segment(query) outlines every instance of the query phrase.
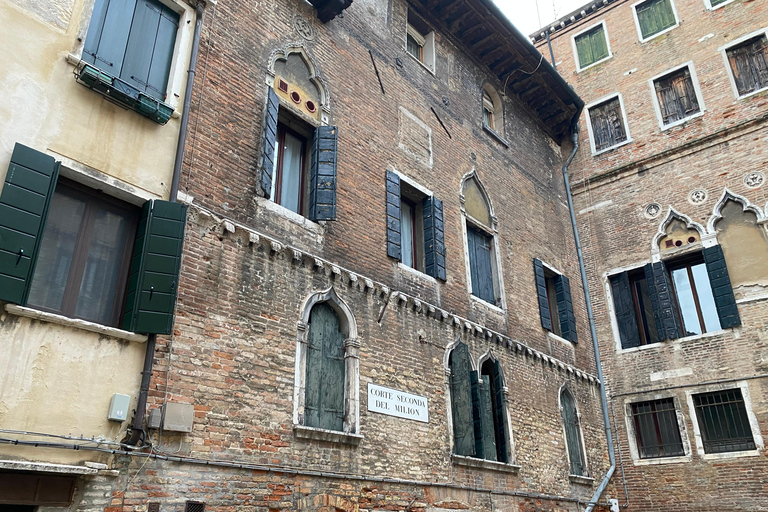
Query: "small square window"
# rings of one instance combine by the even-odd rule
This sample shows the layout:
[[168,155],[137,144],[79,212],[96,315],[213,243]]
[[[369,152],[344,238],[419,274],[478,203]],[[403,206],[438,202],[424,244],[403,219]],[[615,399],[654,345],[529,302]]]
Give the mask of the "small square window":
[[674,27],[678,24],[677,14],[674,7],[672,0],[646,0],[633,5],[641,41],[645,41]]
[[736,388],[722,391],[692,395],[705,453],[718,453],[753,450],[756,448],[741,389]]
[[615,147],[629,141],[629,137],[624,114],[620,97],[617,96],[598,104],[587,108],[587,112],[589,123],[590,133],[592,137],[593,153],[599,153]]
[[734,82],[739,96],[744,96],[768,87],[768,40],[765,34],[761,35],[727,49],[726,54]]
[[685,66],[673,72],[652,81],[656,99],[663,126],[671,125],[697,114],[701,112],[701,101],[689,66]]
[[434,72],[435,56],[434,32],[429,27],[418,15],[409,10],[408,13],[406,39],[406,50],[410,55],[423,64],[429,69]]
[[595,27],[575,36],[574,42],[578,64],[580,70],[606,59],[611,56],[604,24],[600,23]]
[[685,454],[682,442],[674,403],[672,398],[635,403],[631,404],[632,414],[638,451],[641,459],[680,456]]

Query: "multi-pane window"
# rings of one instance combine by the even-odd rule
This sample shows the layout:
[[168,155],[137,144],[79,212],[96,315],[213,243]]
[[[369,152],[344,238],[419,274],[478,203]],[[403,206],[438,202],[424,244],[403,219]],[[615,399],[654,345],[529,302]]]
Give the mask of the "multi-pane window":
[[569,459],[570,471],[570,475],[586,476],[586,465],[582,445],[581,429],[575,399],[571,393],[567,388],[563,388],[560,397],[561,413],[564,425],[566,444]]
[[653,81],[663,125],[668,125],[694,115],[700,112],[699,99],[693,81],[689,67],[686,66],[674,72]]
[[589,108],[588,111],[595,152],[599,152],[618,145],[628,140],[628,135],[622,110],[621,99],[617,96],[604,102]]
[[634,6],[642,40],[647,39],[676,25],[677,20],[673,5],[671,0],[648,0]]
[[314,306],[310,313],[306,363],[304,422],[305,426],[337,431],[342,431],[345,412],[344,390],[345,380],[344,334],[341,332],[339,319],[333,308],[326,303],[321,303]]
[[741,390],[737,388],[727,390],[693,395],[693,400],[704,449],[705,453],[718,453],[751,450],[756,448],[744,401]]
[[745,95],[768,87],[768,39],[764,34],[726,50],[726,53],[733,77],[739,96]]
[[677,300],[682,323],[686,336],[716,331],[721,329],[708,271],[700,253],[694,257],[674,262],[668,266],[672,279],[675,296]]
[[435,55],[435,41],[434,33],[426,23],[417,15],[409,10],[407,20],[406,43],[406,51],[417,60],[433,71],[434,71]]
[[413,194],[403,194],[408,187],[401,184],[401,230],[401,262],[407,266],[423,272],[424,270],[424,245],[423,212],[422,201],[414,201],[407,197],[413,197]]
[[304,199],[307,144],[307,139],[296,131],[292,130],[283,124],[279,124],[275,148],[274,167],[271,196],[276,203],[300,215],[304,215]]
[[492,98],[488,92],[484,90],[483,95],[483,121],[484,125],[493,129],[495,125],[494,124],[494,110],[495,110]]
[[575,36],[574,41],[578,60],[579,68],[583,69],[610,56],[604,25],[602,23],[584,33]]
[[684,450],[682,442],[673,398],[635,403],[631,404],[637,447],[640,458],[658,458],[684,455]]

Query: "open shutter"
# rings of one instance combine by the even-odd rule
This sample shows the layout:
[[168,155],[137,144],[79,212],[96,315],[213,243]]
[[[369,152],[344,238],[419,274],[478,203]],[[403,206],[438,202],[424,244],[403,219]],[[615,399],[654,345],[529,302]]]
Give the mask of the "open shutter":
[[115,77],[120,76],[123,64],[137,0],[96,0],[91,20],[84,45],[83,61],[93,64],[103,71]]
[[493,408],[493,399],[491,391],[490,375],[483,375],[483,381],[479,383],[480,401],[482,420],[483,453],[482,458],[488,460],[497,461],[496,435]]
[[542,327],[547,330],[552,331],[553,328],[547,295],[547,291],[546,280],[544,272],[543,263],[538,259],[533,259],[535,280],[541,323]]
[[508,451],[506,427],[506,413],[504,399],[504,388],[502,376],[501,365],[497,359],[494,363],[494,372],[492,386],[493,412],[495,431],[495,437],[497,452],[497,459],[499,462],[508,463]]
[[659,341],[675,339],[682,337],[682,328],[680,324],[680,318],[677,301],[672,286],[670,276],[663,261],[645,265],[644,270],[654,313],[654,318],[657,329]]
[[468,347],[460,342],[451,353],[451,373],[450,377],[451,393],[451,403],[454,440],[454,451],[457,455],[474,456],[475,452],[475,445],[472,406],[472,398],[470,388],[470,365]]
[[22,305],[26,303],[51,199],[56,185],[60,164],[51,157],[28,147],[17,143],[14,148],[0,198],[0,300]]
[[566,276],[558,275],[555,281],[555,286],[557,299],[559,319],[562,333],[562,337],[574,343],[578,343],[578,339],[574,312],[573,307],[569,280]]
[[713,295],[719,318],[721,327],[725,329],[735,327],[741,325],[740,317],[736,303],[722,248],[719,244],[714,246],[703,249],[703,254]]
[[626,271],[616,276],[612,276],[610,280],[616,318],[619,330],[621,343],[622,348],[626,349],[640,346],[641,343],[628,275]]
[[401,248],[401,211],[400,176],[391,171],[386,170],[386,205],[387,239],[387,255],[400,261],[402,259]]
[[274,168],[275,149],[277,136],[277,125],[279,102],[278,98],[271,86],[268,91],[264,109],[264,115],[262,139],[260,178],[260,187],[264,198],[270,199],[272,191],[272,183]]
[[313,139],[312,145],[310,179],[309,218],[314,221],[322,220],[329,221],[336,220],[337,161],[337,143],[338,129],[334,126],[321,126],[316,128]]
[[184,237],[187,207],[183,204],[158,200],[150,200],[144,204],[132,256],[131,268],[127,290],[125,311],[123,317],[123,329],[144,334],[171,334],[173,325],[173,315],[175,306]]
[[478,458],[484,458],[485,451],[484,442],[484,430],[483,426],[484,404],[482,392],[477,371],[470,371],[470,380],[472,400],[472,412],[475,448],[475,456]]
[[423,204],[425,248],[425,261],[426,273],[431,276],[446,281],[446,253],[444,239],[443,205],[442,201],[432,196],[424,198]]

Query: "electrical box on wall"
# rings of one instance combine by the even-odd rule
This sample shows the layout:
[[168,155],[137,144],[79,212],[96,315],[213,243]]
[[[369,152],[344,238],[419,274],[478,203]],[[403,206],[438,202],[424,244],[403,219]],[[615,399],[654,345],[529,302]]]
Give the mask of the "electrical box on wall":
[[110,404],[108,415],[108,420],[121,422],[127,419],[128,412],[130,405],[130,396],[116,393],[112,397]]
[[147,421],[147,429],[158,429],[161,427],[162,419],[162,410],[157,408],[149,410],[149,415]]
[[165,404],[164,408],[163,429],[167,431],[188,432],[192,432],[194,413],[194,406],[191,404],[176,403],[170,402]]

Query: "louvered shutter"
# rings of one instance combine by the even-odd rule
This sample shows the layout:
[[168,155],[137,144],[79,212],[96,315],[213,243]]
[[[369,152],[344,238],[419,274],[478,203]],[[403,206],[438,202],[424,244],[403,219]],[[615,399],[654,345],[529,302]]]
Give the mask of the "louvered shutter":
[[150,200],[143,205],[140,222],[132,255],[131,267],[127,289],[125,311],[123,317],[123,329],[144,334],[171,334],[173,325],[173,317],[176,299],[184,238],[187,208],[184,204],[158,200]]
[[344,363],[344,335],[340,332],[338,317],[329,305],[322,303],[315,306],[311,311],[310,318],[306,367],[304,425],[312,427],[338,431],[343,431],[345,370]]
[[337,149],[338,129],[334,126],[321,126],[316,128],[313,138],[311,158],[310,180],[309,219],[316,221],[324,220],[329,221],[336,220],[337,174]]
[[541,323],[543,328],[549,331],[553,329],[547,294],[546,278],[544,273],[544,269],[542,261],[538,259],[533,260],[534,267],[535,283],[539,308]]
[[472,414],[474,435],[475,455],[478,458],[483,458],[485,454],[484,431],[483,425],[484,409],[484,405],[483,396],[479,380],[478,372],[474,370],[470,372],[470,380],[472,400]]
[[740,317],[728,272],[722,248],[719,244],[714,246],[703,249],[703,254],[713,295],[719,318],[721,327],[725,329],[735,327],[741,325]]
[[438,279],[446,281],[446,252],[444,238],[443,202],[432,196],[424,198],[423,205],[425,248],[425,269],[427,274]]
[[459,343],[451,353],[451,373],[450,377],[451,393],[451,403],[454,440],[454,451],[457,455],[474,456],[475,452],[475,444],[472,405],[472,397],[470,387],[470,364],[468,348],[465,344]]
[[562,275],[558,275],[555,281],[555,286],[562,337],[574,343],[578,343],[578,339],[570,286],[568,277]]
[[610,280],[616,318],[619,330],[621,344],[623,349],[638,347],[641,343],[630,285],[628,274],[624,272],[616,276],[612,276]]
[[268,91],[264,109],[264,116],[262,136],[261,161],[260,174],[260,186],[263,197],[270,199],[272,191],[272,182],[274,170],[275,146],[276,146],[279,102],[278,98],[271,86]]
[[386,172],[386,211],[387,233],[387,255],[400,261],[402,259],[401,248],[401,205],[400,176],[393,172],[388,170]]
[[93,64],[100,69],[115,77],[120,76],[123,64],[137,0],[96,0],[91,20],[84,45],[83,61]]
[[0,300],[22,305],[26,304],[49,208],[58,177],[60,164],[51,157],[28,147],[17,143],[14,148],[0,198]]
[[492,384],[493,413],[495,430],[495,436],[497,452],[497,459],[499,462],[508,463],[508,454],[506,424],[506,414],[504,398],[504,388],[502,376],[501,365],[497,359],[494,363],[494,372]]
[[657,329],[659,341],[681,338],[683,334],[677,301],[672,286],[669,274],[663,261],[645,265],[644,271],[654,314],[654,318]]
[[488,460],[497,461],[497,456],[496,437],[493,406],[493,397],[491,391],[491,375],[483,375],[483,380],[479,383],[480,401],[482,420],[483,453],[482,458]]

